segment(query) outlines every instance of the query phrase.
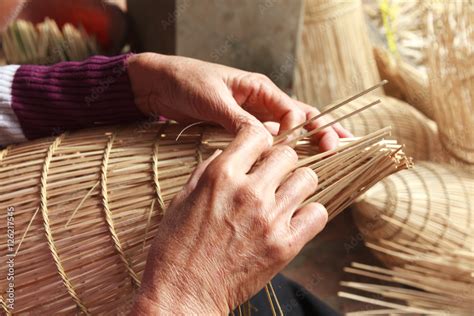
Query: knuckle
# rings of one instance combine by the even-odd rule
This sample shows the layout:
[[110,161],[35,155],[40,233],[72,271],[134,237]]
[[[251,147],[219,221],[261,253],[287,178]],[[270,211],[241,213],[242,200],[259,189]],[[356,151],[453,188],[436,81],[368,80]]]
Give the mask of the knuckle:
[[261,73],[252,73],[251,75],[253,80],[264,83],[267,83],[272,82],[270,78],[268,76]]
[[237,188],[235,195],[235,201],[238,205],[248,207],[255,210],[259,213],[263,212],[265,206],[265,202],[263,198],[263,194],[259,192],[256,186],[252,186],[248,184],[244,184]]
[[270,134],[263,126],[260,126],[253,124],[248,127],[248,129],[249,137],[253,138],[256,141],[262,144],[265,148],[266,149],[270,148],[272,143],[272,138]]
[[271,240],[267,242],[267,252],[269,257],[278,262],[283,262],[288,261],[291,257],[291,247],[290,247],[283,242],[281,241],[275,240]]
[[254,231],[258,232],[263,236],[264,240],[269,238],[271,234],[271,228],[272,228],[269,220],[262,210],[261,209],[257,209],[252,213],[251,220],[251,226]]
[[317,175],[311,168],[307,167],[303,167],[296,170],[296,175],[298,178],[298,180],[309,183],[311,185],[317,185],[318,183],[318,177]]
[[291,161],[297,162],[298,160],[298,156],[295,150],[289,146],[285,145],[281,145],[283,146],[278,146],[280,151],[281,156],[283,156]]
[[227,182],[233,179],[233,171],[231,167],[228,163],[222,162],[213,162],[206,170],[203,176],[204,176],[207,181],[214,182]]

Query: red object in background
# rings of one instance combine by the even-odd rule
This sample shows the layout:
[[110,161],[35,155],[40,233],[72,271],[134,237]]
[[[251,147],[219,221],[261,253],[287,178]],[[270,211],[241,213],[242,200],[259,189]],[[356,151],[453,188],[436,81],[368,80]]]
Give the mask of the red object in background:
[[105,2],[101,0],[77,0],[73,1],[55,0],[31,0],[26,4],[19,17],[34,23],[40,23],[47,17],[54,19],[60,28],[66,23],[70,23],[76,26],[82,25],[88,33],[95,36],[102,49],[111,53],[117,52],[123,44],[126,37],[127,29],[127,24],[125,14],[116,6]]

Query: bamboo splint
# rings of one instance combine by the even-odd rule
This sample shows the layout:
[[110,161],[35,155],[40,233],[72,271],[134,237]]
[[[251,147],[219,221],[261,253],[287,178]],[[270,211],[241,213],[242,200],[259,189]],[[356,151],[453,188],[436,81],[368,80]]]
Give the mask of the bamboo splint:
[[[435,314],[471,315],[474,308],[474,298],[472,291],[474,284],[474,253],[471,245],[471,251],[464,251],[448,245],[434,246],[424,242],[432,237],[430,233],[426,231],[419,232],[420,240],[416,242],[406,239],[389,240],[383,239],[367,243],[367,246],[377,252],[399,258],[401,263],[389,269],[358,263],[352,263],[351,267],[344,268],[345,272],[365,278],[367,282],[357,281],[345,281],[340,284],[348,290],[339,292],[339,296],[367,303],[375,306],[384,307],[384,311],[370,310],[351,313],[360,315],[377,314],[401,314],[414,313],[430,315]],[[375,294],[379,298],[373,298]]]
[[[124,127],[109,127],[85,130],[6,148],[0,155],[0,208],[4,213],[9,207],[14,209],[16,248],[15,313],[52,313],[115,314],[126,313],[130,308],[133,295],[139,287],[149,247],[164,212],[175,194],[180,191],[197,164],[214,152],[216,148],[223,148],[234,138],[220,128],[198,125],[183,130],[183,125],[145,122],[139,125]],[[289,141],[297,143],[295,147],[301,158],[297,166],[309,166],[319,174],[320,187],[307,202],[315,200],[326,205],[332,219],[359,195],[382,178],[412,164],[395,140],[387,140],[389,127],[362,137],[342,141],[339,147],[331,152],[320,153],[308,139],[309,132]],[[10,252],[3,243],[0,249],[3,257]],[[2,279],[1,288],[4,300],[6,285]],[[6,237],[5,225],[1,225],[0,235]]]

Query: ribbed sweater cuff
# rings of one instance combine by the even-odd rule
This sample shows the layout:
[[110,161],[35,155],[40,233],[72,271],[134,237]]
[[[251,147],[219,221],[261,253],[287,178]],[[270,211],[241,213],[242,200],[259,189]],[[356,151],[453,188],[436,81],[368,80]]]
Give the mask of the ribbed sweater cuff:
[[134,97],[125,64],[125,60],[130,55],[121,55],[114,57],[94,56],[82,62],[65,62],[50,66],[36,66],[28,65],[22,66],[16,71],[12,86],[12,108],[16,115],[25,135],[29,139],[54,135],[66,130],[70,130],[100,125],[123,123],[143,119],[144,115],[139,111],[134,102]]

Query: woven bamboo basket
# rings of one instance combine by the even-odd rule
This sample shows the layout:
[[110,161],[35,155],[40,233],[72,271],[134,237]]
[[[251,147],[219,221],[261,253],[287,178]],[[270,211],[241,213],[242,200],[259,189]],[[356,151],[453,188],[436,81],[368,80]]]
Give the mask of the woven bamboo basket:
[[425,71],[420,70],[414,67],[400,59],[397,59],[392,56],[385,50],[381,48],[374,48],[374,55],[381,78],[388,80],[389,84],[385,86],[384,90],[388,96],[389,95],[405,101],[409,104],[413,106],[421,112],[427,117],[433,120],[434,119],[434,115],[432,107],[428,79]]
[[[405,145],[405,152],[416,160],[442,160],[442,150],[438,140],[436,125],[408,104],[392,97],[379,97],[383,102],[376,107],[369,108],[365,111],[351,116],[341,121],[343,126],[350,130],[355,136],[365,135],[386,126],[391,126],[393,136],[398,140]],[[361,97],[350,104],[337,110],[333,114],[336,118],[344,115],[356,108],[360,107],[360,104],[367,102],[367,97]]]
[[431,13],[428,31],[430,42],[428,53],[428,70],[434,115],[436,121],[439,127],[440,140],[444,148],[451,156],[468,165],[474,166],[474,33],[471,28],[474,23],[474,5],[470,2],[447,2],[445,11]]
[[343,1],[309,0],[306,3],[303,31],[297,59],[297,67],[295,81],[295,93],[298,99],[317,107],[321,107],[347,95],[357,92],[380,81],[367,33],[366,27],[362,12],[360,0]]
[[[14,217],[14,245],[1,244],[0,248],[3,259],[15,253],[15,313],[52,314],[126,314],[130,309],[133,295],[139,287],[149,247],[167,205],[186,182],[194,167],[218,148],[224,148],[233,137],[217,127],[192,126],[181,133],[183,126],[161,123],[145,123],[138,126],[85,130],[48,139],[43,139],[5,149],[0,153],[0,208],[4,222],[6,213]],[[409,165],[409,161],[394,141],[385,140],[389,133],[388,128],[360,138],[344,140],[336,151],[321,153],[306,139],[300,137],[295,147],[301,158],[297,166],[310,166],[319,174],[320,184],[317,192],[304,203],[315,200],[326,204],[331,219],[352,202],[356,197],[382,178]],[[7,311],[8,295],[6,279],[1,278],[2,308]],[[6,240],[7,226],[5,222],[0,227],[0,235]],[[1,266],[2,275],[8,270],[5,261]]]
[[[474,175],[462,169],[447,165],[427,162],[419,162],[415,168],[388,177],[373,187],[354,206],[354,219],[366,241],[388,240],[411,245],[415,248],[417,244],[442,250],[447,249],[455,249],[468,252],[474,251]],[[390,266],[405,262],[400,258],[386,253],[379,256],[386,265]]]

